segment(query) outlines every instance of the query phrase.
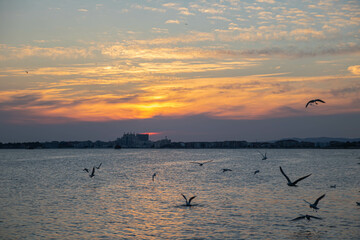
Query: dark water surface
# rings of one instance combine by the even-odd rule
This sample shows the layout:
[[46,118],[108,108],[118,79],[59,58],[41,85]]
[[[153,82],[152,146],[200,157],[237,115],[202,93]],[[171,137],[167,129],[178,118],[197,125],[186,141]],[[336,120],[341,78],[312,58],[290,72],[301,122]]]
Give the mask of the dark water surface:
[[[118,150],[108,149],[64,150],[0,150],[0,239],[7,239],[360,239],[360,207],[355,204],[360,201],[360,150],[267,150],[268,160],[263,161],[258,151],[253,149],[217,150],[124,149]],[[311,173],[310,177],[300,182],[298,187],[288,187],[285,179],[278,170],[280,165],[292,180]],[[327,195],[319,203],[320,210],[315,213],[302,199],[313,202],[324,193]],[[321,220],[289,221],[301,214],[308,214],[323,218]],[[91,178],[82,169],[97,165],[102,162],[101,168],[95,172],[95,177]],[[181,193],[189,197],[196,195],[192,207],[183,207],[185,202]],[[204,162],[209,160],[214,161],[201,166],[189,162],[194,161]],[[222,168],[229,168],[233,171],[222,172]],[[153,183],[151,175],[158,173]],[[253,175],[255,170],[260,170],[259,174]],[[336,188],[329,187],[336,184]]]

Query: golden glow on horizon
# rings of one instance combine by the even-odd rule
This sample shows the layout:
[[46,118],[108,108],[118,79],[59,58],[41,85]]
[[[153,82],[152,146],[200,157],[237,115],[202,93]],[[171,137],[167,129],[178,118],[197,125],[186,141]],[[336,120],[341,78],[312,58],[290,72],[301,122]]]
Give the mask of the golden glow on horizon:
[[[254,2],[225,0],[220,5],[204,1],[169,3],[146,2],[149,6],[134,5],[124,1],[116,2],[116,9],[123,14],[114,13],[110,3],[102,5],[100,10],[122,23],[132,18],[125,26],[106,24],[92,25],[90,19],[96,15],[100,9],[91,10],[89,6],[78,6],[73,9],[82,9],[86,15],[76,16],[73,20],[82,24],[59,28],[60,33],[49,34],[47,39],[38,39],[48,35],[36,34],[36,28],[23,32],[15,25],[2,25],[4,29],[0,46],[0,111],[11,114],[15,112],[25,115],[15,121],[39,120],[47,118],[89,121],[99,121],[152,118],[157,116],[177,117],[202,114],[217,118],[242,119],[254,119],[309,115],[359,112],[360,68],[358,61],[360,54],[359,34],[360,18],[360,7],[352,2],[328,1],[318,5],[314,0],[302,5],[295,1],[260,1]],[[305,103],[312,98],[321,98],[327,102],[323,106],[304,109]],[[7,5],[14,16],[19,16],[18,6]],[[58,12],[59,16],[70,18],[70,8]],[[34,16],[39,9],[27,8]],[[29,16],[29,23],[37,26]],[[55,26],[65,26],[67,21]],[[58,36],[58,40],[49,37]]]

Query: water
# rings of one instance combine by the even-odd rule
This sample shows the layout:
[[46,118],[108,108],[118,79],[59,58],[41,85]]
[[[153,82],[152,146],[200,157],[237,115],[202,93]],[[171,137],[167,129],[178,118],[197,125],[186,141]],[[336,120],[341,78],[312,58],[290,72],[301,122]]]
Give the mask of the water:
[[[0,150],[0,239],[360,239],[360,207],[356,205],[356,201],[360,201],[359,185],[360,181],[360,150],[267,150],[268,160],[262,162],[260,153],[253,149],[219,150],[125,149],[117,150],[109,149],[65,150]],[[300,182],[298,187],[287,187],[285,179],[278,170],[280,165],[292,180],[311,173],[310,177]],[[312,202],[325,193],[327,194],[319,203],[320,210],[314,213],[302,199]],[[301,214],[309,214],[323,218],[322,220],[289,221]],[[95,177],[91,178],[82,169],[97,165],[102,162],[101,168],[95,172]],[[196,195],[192,207],[185,207],[181,193],[189,197]],[[201,166],[189,162],[194,161],[202,161],[214,160]],[[234,171],[222,172],[222,168],[229,168]],[[152,176],[154,172],[158,173],[153,183]],[[255,170],[260,170],[259,174],[253,175]],[[336,184],[336,188],[329,187]]]

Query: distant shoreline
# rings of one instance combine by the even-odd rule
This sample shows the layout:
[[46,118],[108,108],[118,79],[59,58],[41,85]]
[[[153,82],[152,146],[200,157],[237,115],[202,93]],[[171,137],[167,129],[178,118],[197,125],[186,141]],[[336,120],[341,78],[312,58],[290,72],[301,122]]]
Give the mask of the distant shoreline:
[[5,143],[0,143],[0,149],[87,149],[91,148],[98,149],[132,149],[136,148],[141,149],[262,149],[260,148],[269,149],[360,149],[360,141],[336,141],[320,142],[300,141],[292,139],[267,142],[268,141],[260,142],[234,141],[196,142],[171,142],[170,140],[166,139],[167,140],[151,141],[134,142],[120,145],[118,141],[110,141],[106,142],[100,141],[62,141],[40,142]]

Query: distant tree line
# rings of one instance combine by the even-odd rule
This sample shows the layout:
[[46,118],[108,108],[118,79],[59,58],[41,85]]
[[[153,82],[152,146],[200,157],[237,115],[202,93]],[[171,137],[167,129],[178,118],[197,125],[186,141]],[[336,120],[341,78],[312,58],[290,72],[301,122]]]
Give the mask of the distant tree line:
[[360,141],[349,141],[343,142],[339,141],[319,142],[311,142],[292,140],[283,140],[272,142],[258,142],[236,141],[227,141],[205,142],[172,142],[169,140],[165,141],[161,140],[156,142],[148,141],[144,145],[135,144],[133,145],[129,144],[122,146],[116,141],[110,141],[106,142],[102,141],[63,141],[41,142],[4,143],[0,143],[0,149],[68,149],[73,148],[77,149],[94,148],[169,148],[200,149],[218,149],[222,148],[226,149],[249,148],[314,148],[337,149],[360,149]]

